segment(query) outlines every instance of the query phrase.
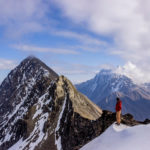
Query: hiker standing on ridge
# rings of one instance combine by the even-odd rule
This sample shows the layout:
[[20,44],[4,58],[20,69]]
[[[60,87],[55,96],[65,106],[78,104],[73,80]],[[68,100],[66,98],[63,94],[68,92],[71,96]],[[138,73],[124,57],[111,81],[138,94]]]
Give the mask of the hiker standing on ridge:
[[117,125],[120,125],[121,119],[121,115],[122,103],[119,97],[117,97],[116,100],[117,100],[116,107],[116,119]]

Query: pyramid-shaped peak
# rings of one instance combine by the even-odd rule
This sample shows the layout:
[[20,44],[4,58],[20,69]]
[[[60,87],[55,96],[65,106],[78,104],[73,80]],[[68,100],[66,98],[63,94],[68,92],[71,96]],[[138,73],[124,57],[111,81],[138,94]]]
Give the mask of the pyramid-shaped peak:
[[25,69],[26,70],[33,70],[37,72],[42,69],[45,70],[51,74],[54,78],[58,78],[58,74],[55,72],[43,62],[38,58],[34,56],[29,56],[23,60],[18,67],[18,68],[22,68],[21,67]]
[[55,72],[39,59],[33,56],[28,56],[30,57],[25,58],[16,68],[11,71],[2,83],[1,85],[2,87],[6,85],[9,87],[10,86],[9,84],[17,85],[18,84],[25,83],[31,80],[36,81],[36,80],[40,80],[44,77],[48,78],[50,80],[55,80],[59,77],[57,73]]
[[[22,61],[23,62],[20,62],[25,64],[30,62],[31,63],[35,63],[44,65],[43,64],[46,66],[40,59],[36,57],[31,55],[32,56],[29,56]],[[49,68],[49,67],[48,66],[48,68]]]
[[100,70],[99,74],[112,74],[114,72],[110,69],[104,69]]
[[26,59],[30,60],[33,59],[39,59],[33,55],[29,55]]
[[104,69],[100,70],[100,72],[96,75],[99,76],[106,76],[112,78],[116,78],[120,79],[129,80],[132,82],[130,78],[129,77],[119,73],[114,70],[110,69]]

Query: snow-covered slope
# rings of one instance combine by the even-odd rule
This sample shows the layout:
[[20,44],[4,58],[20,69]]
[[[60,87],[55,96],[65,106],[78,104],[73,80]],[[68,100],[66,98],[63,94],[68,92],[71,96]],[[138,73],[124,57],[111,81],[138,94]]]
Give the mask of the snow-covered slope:
[[80,149],[81,150],[149,150],[150,148],[150,140],[149,142],[150,136],[150,125],[140,125],[132,127],[124,126],[126,125],[121,124],[121,126],[118,126],[114,124],[108,128],[102,135],[94,139],[94,140],[90,142]]
[[132,114],[135,118],[137,120],[145,120],[146,118],[150,118],[150,108],[149,110],[150,104],[150,93],[148,89],[143,86],[140,86],[134,83],[132,80],[125,76],[114,73],[112,70],[102,70],[92,79],[76,86],[79,91],[88,96],[92,101],[98,105],[103,109],[112,111],[114,112],[115,111],[116,97],[118,96],[122,99],[123,107],[122,114],[128,113]]

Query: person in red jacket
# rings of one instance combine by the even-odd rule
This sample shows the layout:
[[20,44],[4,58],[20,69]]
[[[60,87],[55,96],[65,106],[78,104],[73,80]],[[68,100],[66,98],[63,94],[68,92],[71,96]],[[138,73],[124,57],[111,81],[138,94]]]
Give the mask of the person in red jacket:
[[122,103],[119,97],[117,97],[116,100],[117,100],[116,107],[116,119],[117,125],[120,125],[121,119],[121,115]]

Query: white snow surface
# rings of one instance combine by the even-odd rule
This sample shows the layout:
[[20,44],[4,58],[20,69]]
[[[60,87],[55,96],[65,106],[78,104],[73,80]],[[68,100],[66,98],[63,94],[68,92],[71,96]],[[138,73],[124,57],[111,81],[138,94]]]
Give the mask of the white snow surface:
[[94,83],[91,87],[91,91],[93,92],[96,88],[97,87],[97,83]]
[[81,150],[150,150],[150,125],[140,125],[132,127],[129,127],[122,124],[119,126],[118,126],[115,124],[113,124],[101,135],[90,142],[80,149]]
[[[65,109],[66,101],[66,95],[65,98],[62,108],[62,112],[61,110],[58,121],[57,126],[55,130],[56,133],[59,129],[60,127],[60,122],[63,115],[64,109]],[[58,139],[56,139],[56,134],[55,136],[55,143],[57,147],[57,150],[62,150],[61,141],[61,137],[60,134]]]

